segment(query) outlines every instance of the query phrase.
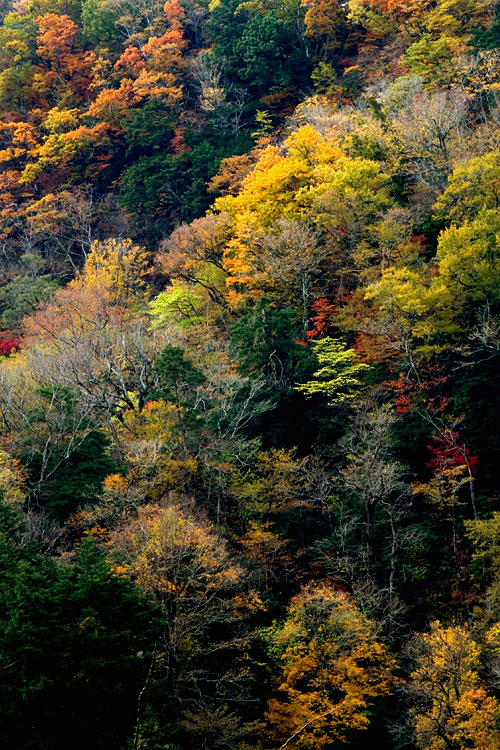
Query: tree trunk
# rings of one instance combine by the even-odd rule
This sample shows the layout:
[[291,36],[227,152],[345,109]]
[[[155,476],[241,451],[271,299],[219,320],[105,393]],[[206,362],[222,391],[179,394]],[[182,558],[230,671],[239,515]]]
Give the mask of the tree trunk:
[[369,499],[366,503],[366,538],[368,561],[369,567],[372,568],[375,556],[375,514],[377,502]]

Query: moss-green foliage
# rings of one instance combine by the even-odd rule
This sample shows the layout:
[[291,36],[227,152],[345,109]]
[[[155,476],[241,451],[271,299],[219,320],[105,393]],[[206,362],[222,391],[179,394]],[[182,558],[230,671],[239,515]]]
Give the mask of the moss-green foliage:
[[472,36],[472,40],[475,50],[492,50],[500,47],[500,5],[497,5],[495,12],[495,18],[492,23],[487,29],[481,28],[475,29]]
[[0,287],[0,319],[2,326],[7,329],[15,329],[19,327],[24,317],[33,313],[39,307],[41,303],[46,302],[59,287],[58,281],[47,275],[40,276],[34,279],[28,276],[15,276],[11,281]]
[[115,25],[120,15],[119,10],[110,6],[106,6],[98,0],[84,0],[81,7],[81,13],[82,35],[85,42],[94,47],[98,45],[104,46],[119,41],[120,37]]
[[1,683],[2,720],[0,735],[3,746],[28,750],[56,748],[61,750],[69,744],[79,748],[91,746],[99,748],[120,747],[134,727],[136,699],[148,669],[147,657],[141,658],[138,654],[149,645],[157,630],[157,613],[148,600],[122,576],[114,574],[103,554],[89,540],[82,546],[73,560],[56,562],[20,545],[10,531],[0,534],[0,661],[4,678]]
[[169,345],[162,352],[160,356],[155,363],[155,369],[160,374],[162,394],[165,399],[179,406],[183,404],[188,400],[194,396],[193,389],[205,382],[205,377],[201,371],[195,367],[191,361],[185,357],[185,353],[182,348]]
[[138,159],[124,170],[121,180],[121,200],[125,208],[137,215],[141,230],[147,229],[147,236],[156,239],[172,230],[178,222],[188,222],[203,214],[212,202],[206,184],[217,172],[223,158],[247,150],[251,142],[246,134],[231,138],[225,137],[209,127],[204,133],[184,132],[185,148],[181,153],[171,153],[166,139],[170,133],[168,123],[163,125],[159,138],[142,140],[140,128],[147,124],[148,113],[136,118],[130,137],[129,156],[138,154]]
[[[92,504],[100,493],[104,478],[118,469],[117,465],[108,452],[109,442],[103,434],[96,430],[89,433],[74,450],[68,450],[69,446],[62,443],[53,451],[47,469],[49,477],[39,494],[39,501],[48,513],[58,519],[62,520],[86,504]],[[29,471],[36,476],[41,460],[35,458],[29,465]]]
[[286,8],[280,7],[281,15],[272,9],[266,13],[249,11],[245,5],[252,7],[252,3],[241,4],[236,0],[221,0],[212,4],[212,10],[207,29],[210,36],[215,41],[215,54],[227,64],[229,77],[249,88],[253,97],[257,98],[268,92],[299,85],[306,80],[311,70],[311,60],[308,54],[307,41],[301,38],[298,23],[303,12],[298,7],[287,16]]
[[292,384],[300,380],[309,369],[312,361],[310,352],[298,339],[300,328],[292,311],[285,309],[275,309],[266,299],[259,301],[251,311],[242,316],[231,328],[231,339],[234,355],[238,362],[238,368],[242,373],[264,378],[279,387],[290,388]]

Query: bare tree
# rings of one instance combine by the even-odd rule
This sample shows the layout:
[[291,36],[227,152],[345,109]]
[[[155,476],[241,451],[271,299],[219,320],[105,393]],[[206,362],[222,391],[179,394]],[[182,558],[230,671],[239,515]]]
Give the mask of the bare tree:
[[401,154],[407,169],[416,180],[434,189],[443,189],[448,175],[452,168],[454,152],[464,137],[470,132],[467,118],[468,112],[468,96],[456,88],[452,90],[425,92],[414,98],[406,109],[400,112],[395,121],[394,130]]
[[363,502],[365,510],[365,532],[368,566],[373,569],[377,547],[375,524],[377,511],[383,507],[389,515],[392,538],[390,556],[391,573],[389,585],[393,588],[397,552],[399,547],[397,538],[395,504],[405,497],[408,491],[407,486],[403,480],[405,472],[403,467],[394,460],[388,438],[389,430],[396,420],[390,405],[381,405],[375,402],[367,402],[357,407],[351,427],[343,441],[342,446],[347,458],[347,465],[341,474],[341,480],[346,490]]

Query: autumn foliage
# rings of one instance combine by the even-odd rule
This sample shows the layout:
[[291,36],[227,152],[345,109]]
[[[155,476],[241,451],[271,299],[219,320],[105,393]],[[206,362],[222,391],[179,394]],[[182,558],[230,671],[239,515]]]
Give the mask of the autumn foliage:
[[500,444],[500,8],[497,0],[212,0],[16,0],[0,6],[0,745],[17,750],[335,750],[340,746],[392,750],[496,750],[500,745]]

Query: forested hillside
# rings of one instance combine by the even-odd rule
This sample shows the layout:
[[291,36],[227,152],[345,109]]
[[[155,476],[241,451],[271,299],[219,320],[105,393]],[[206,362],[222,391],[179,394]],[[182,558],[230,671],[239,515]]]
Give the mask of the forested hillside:
[[0,16],[0,741],[5,750],[386,750],[499,750],[500,740],[500,3],[494,0],[49,0],[2,0]]

